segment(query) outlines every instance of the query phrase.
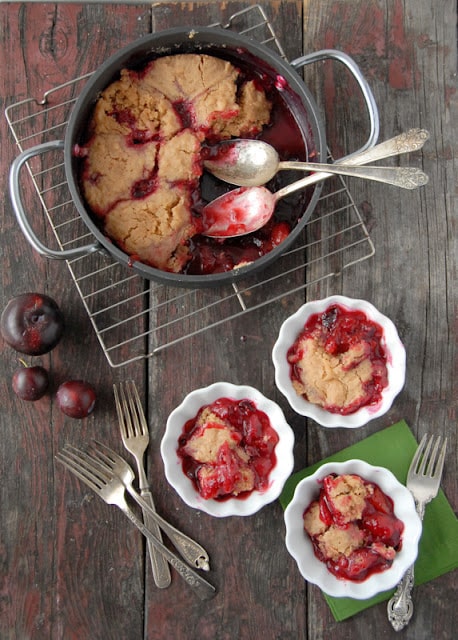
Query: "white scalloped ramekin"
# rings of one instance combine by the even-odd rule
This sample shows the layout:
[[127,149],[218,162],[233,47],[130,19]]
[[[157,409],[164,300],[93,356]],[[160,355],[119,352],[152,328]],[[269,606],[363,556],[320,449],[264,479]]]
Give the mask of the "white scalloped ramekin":
[[[305,579],[321,588],[326,594],[336,597],[348,597],[358,599],[368,599],[376,594],[395,587],[406,571],[416,560],[422,529],[421,521],[416,511],[413,497],[406,487],[400,483],[388,469],[371,465],[361,460],[352,459],[341,463],[333,462],[324,464],[314,473],[300,481],[296,487],[293,498],[285,510],[284,517],[286,528],[286,546],[288,551],[295,560],[301,574]],[[396,555],[391,567],[385,571],[371,575],[366,580],[359,582],[338,578],[329,571],[324,563],[315,556],[311,540],[304,529],[303,514],[310,503],[318,498],[322,479],[331,473],[342,474],[356,474],[368,481],[376,483],[384,493],[393,500],[395,515],[405,524],[402,536],[402,548]]]
[[[294,439],[293,431],[286,421],[282,410],[276,403],[270,400],[253,387],[222,382],[217,382],[207,387],[195,390],[188,394],[180,405],[173,410],[168,418],[165,432],[161,444],[161,454],[164,464],[165,474],[168,481],[187,505],[216,517],[237,516],[245,516],[253,514],[279,497],[286,481],[291,474],[294,463],[293,453]],[[185,423],[196,416],[200,408],[217,400],[218,398],[247,399],[253,401],[257,409],[267,414],[272,427],[278,434],[279,440],[275,448],[276,463],[269,476],[269,484],[265,491],[254,490],[245,498],[229,498],[223,501],[203,498],[196,489],[191,479],[186,476],[182,469],[182,462],[177,453],[179,439],[182,434]]]
[[[395,398],[403,388],[405,382],[406,362],[405,349],[399,337],[396,327],[390,319],[379,312],[372,304],[366,301],[335,295],[321,300],[308,302],[302,306],[282,324],[277,340],[273,348],[272,357],[275,369],[275,381],[278,388],[288,401],[291,407],[299,414],[311,418],[323,427],[337,427],[354,428],[363,426],[370,421],[383,415],[389,410]],[[316,404],[311,403],[295,391],[290,374],[290,365],[287,359],[287,353],[311,316],[318,313],[322,313],[333,304],[337,304],[345,308],[364,312],[369,319],[380,325],[383,329],[383,338],[382,342],[387,358],[388,384],[382,392],[380,402],[375,405],[366,406],[349,415],[342,415],[328,411]]]

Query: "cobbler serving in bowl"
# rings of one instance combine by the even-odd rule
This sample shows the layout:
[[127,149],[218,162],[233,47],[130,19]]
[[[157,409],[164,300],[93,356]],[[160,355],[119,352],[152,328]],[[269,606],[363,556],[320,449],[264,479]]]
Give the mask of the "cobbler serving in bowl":
[[293,468],[293,451],[294,437],[280,407],[252,387],[219,382],[208,387],[191,392],[177,408],[170,414],[161,446],[161,452],[168,481],[187,504],[218,517],[232,515],[250,515],[278,497]]
[[350,460],[342,463],[328,463],[321,466],[315,473],[298,483],[292,500],[285,510],[286,538],[287,549],[296,561],[301,575],[307,580],[317,585],[330,596],[365,599],[395,586],[408,568],[416,559],[421,531],[421,522],[416,512],[412,495],[386,468],[372,466],[361,460]]
[[393,322],[366,301],[337,296],[332,296],[326,299],[307,303],[283,323],[272,353],[277,387],[285,396],[294,410],[301,414],[312,418],[324,427],[359,427],[388,411],[395,397],[402,389],[405,379],[405,351]]

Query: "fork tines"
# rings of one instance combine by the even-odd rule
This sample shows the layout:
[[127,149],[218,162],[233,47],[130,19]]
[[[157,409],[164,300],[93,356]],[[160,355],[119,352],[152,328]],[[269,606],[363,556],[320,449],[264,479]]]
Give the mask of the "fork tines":
[[441,476],[443,469],[445,458],[447,439],[445,438],[438,456],[437,455],[442,439],[440,435],[435,438],[433,435],[427,442],[428,434],[425,434],[420,442],[411,464],[411,469],[414,474],[421,476],[427,476],[432,478],[436,478]]
[[134,381],[128,381],[124,383],[119,383],[119,389],[115,384],[113,387],[116,407],[120,424],[126,438],[127,437],[133,437],[136,435],[144,435],[148,434],[148,428],[143,410],[142,404]]
[[56,455],[56,459],[60,462],[76,475],[84,482],[94,490],[99,490],[109,482],[112,470],[112,458],[109,457],[110,449],[95,440],[95,444],[107,450],[107,454],[99,450],[93,446],[84,450],[79,449],[69,444],[65,445],[63,450]]
[[106,468],[102,463],[80,450],[70,445],[65,445],[64,449],[60,452],[56,454],[56,459],[71,471],[79,478],[95,491],[100,490],[107,482]]

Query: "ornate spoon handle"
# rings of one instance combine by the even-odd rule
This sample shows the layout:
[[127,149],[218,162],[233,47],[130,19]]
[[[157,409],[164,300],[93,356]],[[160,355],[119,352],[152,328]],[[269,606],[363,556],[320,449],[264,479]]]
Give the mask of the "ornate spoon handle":
[[363,152],[353,154],[344,158],[337,160],[336,165],[340,162],[353,165],[368,164],[378,160],[418,150],[422,148],[425,143],[429,138],[429,132],[423,129],[414,128],[400,134],[392,138],[377,144]]
[[[390,157],[421,149],[424,144],[429,137],[429,132],[422,129],[411,129],[364,151],[339,159],[334,163],[337,167],[342,163],[348,166],[359,166]],[[277,200],[309,185],[323,180],[332,175],[323,171],[307,176],[293,183],[287,185],[275,193],[276,200]]]
[[310,163],[306,163],[291,161],[286,161],[279,164],[279,169],[294,169],[312,171],[319,171],[371,180],[393,185],[407,189],[413,189],[428,183],[428,176],[418,168],[408,167],[361,166],[340,164]]

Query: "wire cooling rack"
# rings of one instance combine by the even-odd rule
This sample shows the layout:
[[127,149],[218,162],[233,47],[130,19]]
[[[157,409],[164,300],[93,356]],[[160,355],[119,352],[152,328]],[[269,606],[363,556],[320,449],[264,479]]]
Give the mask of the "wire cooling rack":
[[[321,197],[300,241],[278,259],[272,267],[248,280],[216,288],[194,289],[173,287],[146,281],[101,251],[66,262],[77,290],[110,366],[117,367],[155,355],[170,346],[237,317],[285,298],[319,281],[339,274],[345,269],[374,255],[375,249],[359,212],[344,180],[336,176],[325,181]],[[38,200],[52,232],[47,240],[51,248],[68,249],[93,242],[93,238],[74,207],[66,181],[61,151],[52,151],[39,159],[33,158],[27,164],[28,172],[24,176],[25,185]],[[42,99],[30,98],[9,106],[5,113],[12,134],[20,151],[49,140],[63,139],[69,114],[89,74],[58,86],[42,95]],[[261,6],[255,5],[232,15],[226,23],[209,25],[234,30],[274,49],[285,59],[284,51]]]

